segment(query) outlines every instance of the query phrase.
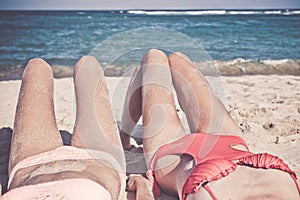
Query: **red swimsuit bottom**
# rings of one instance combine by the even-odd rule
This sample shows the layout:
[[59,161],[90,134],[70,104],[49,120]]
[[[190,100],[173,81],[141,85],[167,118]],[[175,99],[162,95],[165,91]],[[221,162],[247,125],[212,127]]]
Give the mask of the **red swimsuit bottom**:
[[[207,190],[211,197],[215,200],[217,199],[209,187],[207,183],[214,181],[226,176],[235,170],[238,165],[242,165],[256,168],[271,169],[278,169],[289,173],[295,182],[300,194],[300,188],[297,181],[296,173],[289,168],[279,157],[264,153],[255,154],[250,152],[245,142],[241,137],[235,136],[216,135],[210,134],[197,133],[195,134],[189,134],[173,142],[161,146],[153,157],[150,168],[147,174],[148,179],[153,182],[155,196],[160,196],[160,191],[154,175],[154,167],[157,163],[158,160],[164,156],[171,155],[179,155],[184,154],[192,156],[195,162],[195,167],[184,185],[182,193],[182,199],[184,200],[187,194],[198,192],[203,187]],[[231,147],[235,145],[244,145],[248,151],[239,150]]]

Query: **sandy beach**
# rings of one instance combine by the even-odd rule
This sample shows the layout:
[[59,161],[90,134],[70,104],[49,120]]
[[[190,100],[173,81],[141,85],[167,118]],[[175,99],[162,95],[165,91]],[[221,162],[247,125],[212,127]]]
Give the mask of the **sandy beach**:
[[[280,156],[300,177],[300,89],[300,76],[258,75],[254,76],[219,77],[224,88],[224,92],[225,96],[224,100],[227,108],[234,119],[243,131],[243,135],[253,152],[266,152]],[[14,119],[15,111],[20,84],[20,80],[14,81],[4,81],[0,82],[0,178],[3,189],[7,183],[7,170],[10,142]],[[72,78],[64,78],[62,79],[55,79],[55,108],[58,127],[64,137],[65,141],[69,139],[73,128],[75,116],[75,99]],[[110,92],[112,98],[113,110],[116,120],[120,120],[125,92],[129,79],[127,78],[108,77],[107,81]],[[127,162],[128,170],[133,171],[132,169],[145,170],[145,166],[141,159],[134,158],[127,154]],[[177,199],[164,194],[158,199]],[[179,114],[184,122],[183,112],[179,110]],[[135,194],[128,194],[132,197]]]

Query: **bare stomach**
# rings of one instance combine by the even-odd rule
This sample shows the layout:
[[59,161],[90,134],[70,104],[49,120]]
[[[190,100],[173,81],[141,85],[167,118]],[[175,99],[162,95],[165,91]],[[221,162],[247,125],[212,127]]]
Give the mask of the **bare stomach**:
[[[280,170],[272,169],[267,169],[269,170],[248,167],[244,166],[238,166],[236,170],[228,175],[227,177],[222,178],[217,181],[208,184],[214,194],[218,199],[225,200],[263,199],[293,199],[295,200],[300,199],[298,191],[295,183],[289,174]],[[211,200],[212,198],[203,187],[199,192],[192,194],[187,195],[187,200]]]
[[28,185],[32,185],[61,180],[78,178],[82,178],[94,181],[102,186],[107,190],[108,190],[112,197],[112,199],[117,199],[120,194],[121,182],[120,177],[117,171],[113,168],[105,165],[96,160],[63,160],[51,162],[37,166],[29,167],[19,170],[15,175],[12,181],[10,189],[13,189],[22,186]]

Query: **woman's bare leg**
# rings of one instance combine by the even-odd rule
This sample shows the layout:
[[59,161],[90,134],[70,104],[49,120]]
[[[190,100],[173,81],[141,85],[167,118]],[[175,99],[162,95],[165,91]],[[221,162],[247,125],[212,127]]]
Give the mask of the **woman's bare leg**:
[[[186,115],[190,130],[193,133],[204,133],[227,134],[240,134],[241,132],[239,127],[235,123],[220,100],[214,95],[210,89],[207,81],[201,73],[192,63],[190,59],[181,53],[177,52],[170,55],[169,58],[170,67],[174,86],[177,93],[179,103]],[[183,163],[172,173],[178,174],[177,187],[178,195],[181,196],[181,191],[185,182],[189,176],[192,169],[184,170],[188,164]],[[198,194],[197,198],[210,199],[209,195],[205,191]],[[214,145],[214,141],[210,141],[211,147]],[[195,195],[189,195],[189,198],[193,198]]]
[[12,135],[11,149],[9,165],[9,171],[19,162],[27,157],[51,150],[63,145],[56,123],[53,100],[53,74],[50,66],[46,62],[41,59],[31,59],[28,63],[23,74],[23,76],[15,118],[13,136]]
[[[109,95],[103,71],[101,67],[95,58],[90,56],[83,56],[77,63],[74,70],[74,81],[77,107],[76,120],[74,128],[74,134],[72,138],[72,146],[83,148],[99,150],[109,152],[117,158],[120,156],[124,157],[120,150],[121,144],[116,123],[112,113],[112,109]],[[119,150],[120,152],[116,152],[113,150]]]
[[130,135],[141,116],[142,114],[142,74],[141,65],[139,65],[136,69],[129,84],[124,104],[122,116],[122,122],[120,134],[121,139],[122,143],[124,149],[129,149],[131,148],[130,141]]
[[[87,173],[93,174],[99,170],[97,179],[111,194],[113,199],[116,199],[126,191],[119,191],[125,188],[125,159],[116,123],[112,113],[112,109],[109,95],[103,71],[99,63],[94,57],[88,56],[83,56],[77,63],[74,70],[74,81],[77,107],[76,120],[72,140],[72,146],[80,148],[92,149],[106,152],[112,155],[121,165],[122,169],[116,169],[109,167],[102,166],[101,169],[92,165],[87,167]],[[119,177],[115,175],[116,170],[119,174]]]
[[198,69],[193,65],[191,60],[187,57],[181,53],[177,52],[170,55],[169,58],[170,65],[173,81],[174,86],[176,90],[179,102],[186,115],[189,124],[190,130],[193,133],[201,132],[204,133],[227,134],[234,135],[242,133],[240,129],[235,123],[220,100],[214,95],[210,89],[207,81]]
[[[179,101],[187,117],[191,131],[195,132],[212,133],[237,135],[242,133],[235,123],[219,99],[213,95],[209,88],[206,80],[202,74],[195,68],[190,60],[184,55],[180,53],[173,53],[169,58],[170,65],[174,86],[177,92]],[[243,199],[247,198],[251,195],[256,198],[254,194],[258,194],[259,198],[263,198],[267,195],[270,199],[275,198],[292,199],[297,196],[297,190],[293,181],[288,173],[273,169],[266,170],[262,169],[255,169],[244,166],[239,166],[235,171],[228,176],[215,182],[209,183],[211,188],[216,196],[226,199]],[[187,196],[187,200],[198,199],[212,199],[206,190],[202,189],[203,192],[192,193]],[[186,179],[189,175],[188,171],[178,170],[177,173],[181,174],[182,180],[178,179],[178,186],[180,186],[180,181],[182,186],[177,189],[179,194]],[[275,178],[282,186],[282,191],[276,190],[276,183],[274,183]],[[243,184],[241,184],[241,177],[243,177]],[[248,190],[250,184],[252,190]],[[244,191],[240,193],[237,191]]]
[[[145,56],[142,64],[143,76],[142,101],[143,103],[143,124],[144,128],[143,143],[146,163],[149,167],[152,158],[154,154],[160,146],[175,140],[185,135],[185,133],[181,123],[178,117],[173,96],[171,75],[167,57],[163,52],[156,50],[150,50]],[[174,183],[177,177],[170,173],[181,161],[178,156],[166,156],[157,163],[155,170],[155,175],[161,187],[171,193],[177,192]]]

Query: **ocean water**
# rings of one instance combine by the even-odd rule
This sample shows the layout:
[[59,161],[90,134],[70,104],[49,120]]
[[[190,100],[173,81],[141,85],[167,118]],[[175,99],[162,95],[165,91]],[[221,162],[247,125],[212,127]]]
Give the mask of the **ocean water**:
[[[300,51],[300,10],[247,10],[241,11],[219,10],[185,11],[156,11],[131,10],[127,11],[9,11],[0,11],[0,72],[2,72],[2,78],[8,76],[9,72],[24,68],[29,59],[40,56],[53,66],[73,66],[80,57],[94,51],[97,46],[112,37],[113,35],[140,28],[150,28],[157,30],[158,38],[161,30],[168,30],[185,35],[192,40],[202,46],[212,60],[224,68],[228,65],[246,65],[250,64],[256,67],[291,65],[296,66],[293,70],[299,69]],[[128,46],[133,45],[126,39],[117,42],[117,46],[107,46],[101,50],[108,58],[102,62],[112,62],[111,58],[115,56],[121,45]],[[135,49],[119,59],[120,68],[129,64]],[[177,45],[179,50],[184,41],[180,40]],[[143,43],[143,37],[137,43]]]

